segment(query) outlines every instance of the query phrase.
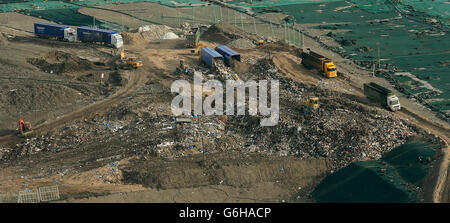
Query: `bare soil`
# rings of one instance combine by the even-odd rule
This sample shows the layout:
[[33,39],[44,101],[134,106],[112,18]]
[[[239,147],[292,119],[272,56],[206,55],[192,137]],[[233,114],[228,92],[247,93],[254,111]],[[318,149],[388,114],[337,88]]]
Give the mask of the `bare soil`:
[[[97,81],[100,73],[105,72],[108,78],[114,76],[108,66],[100,65],[94,61],[107,61],[111,49],[86,44],[58,42],[31,37],[31,27],[22,25],[31,21],[28,17],[18,14],[10,14],[17,17],[17,21],[0,26],[0,31],[15,36],[9,39],[2,38],[1,48],[13,53],[0,55],[1,77],[5,81],[0,84],[0,106],[7,112],[0,114],[0,148],[27,141],[14,135],[18,115],[35,124],[34,136],[60,137],[61,141],[50,151],[14,151],[8,161],[1,164],[0,177],[0,192],[16,193],[20,190],[48,185],[59,185],[62,196],[69,202],[279,202],[283,200],[295,202],[310,202],[308,194],[334,166],[325,159],[313,158],[303,159],[291,157],[269,156],[254,154],[243,156],[229,151],[207,154],[205,160],[199,151],[192,151],[192,155],[176,159],[166,159],[146,150],[163,141],[151,137],[159,133],[158,129],[148,129],[145,135],[119,133],[104,127],[105,122],[113,120],[134,121],[137,129],[140,118],[157,123],[166,117],[162,113],[172,97],[167,91],[153,92],[155,86],[166,90],[180,76],[174,72],[182,58],[190,65],[199,65],[199,56],[184,48],[184,40],[138,41],[127,47],[127,52],[137,56],[145,63],[143,68],[118,75],[128,80],[117,86],[109,86]],[[369,72],[362,70],[323,48],[313,40],[306,38],[305,42],[311,48],[335,60],[343,75],[333,80],[326,79],[313,70],[303,68],[294,48],[278,43],[268,44],[264,47],[242,51],[243,57],[255,60],[270,56],[273,63],[286,77],[300,83],[342,93],[345,97],[365,106],[375,106],[366,101],[361,90],[362,82],[375,81],[387,86],[386,81],[371,77]],[[433,117],[432,113],[401,97],[402,111],[394,114],[398,118],[439,136],[448,142],[449,126]],[[448,201],[450,179],[443,176],[448,166],[448,151],[443,158],[442,166],[431,173],[430,179],[439,179],[425,186],[435,188],[432,201]],[[114,12],[96,9],[87,9],[82,12],[115,22],[122,20]],[[225,35],[220,28],[203,39],[218,43],[224,43],[236,37]],[[126,7],[133,13],[154,17],[137,4],[110,5],[109,8]],[[84,71],[58,65],[54,69],[61,72],[48,72],[48,66],[67,63],[81,64],[87,61],[89,65]],[[244,63],[236,66],[237,71],[247,73],[250,67]],[[128,18],[123,21],[132,23],[135,28],[144,22]],[[156,7],[146,7],[152,10],[162,10]],[[69,145],[62,149],[61,142]],[[150,112],[152,119],[145,119]]]

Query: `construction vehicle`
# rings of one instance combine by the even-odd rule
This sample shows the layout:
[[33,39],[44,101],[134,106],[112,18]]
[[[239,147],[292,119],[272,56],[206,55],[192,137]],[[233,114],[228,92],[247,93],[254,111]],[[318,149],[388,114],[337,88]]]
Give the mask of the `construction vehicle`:
[[398,97],[392,91],[377,84],[372,82],[368,83],[370,84],[364,84],[363,89],[364,87],[364,94],[369,100],[374,101],[380,103],[382,107],[387,108],[392,111],[397,111],[401,109],[401,106]]
[[176,68],[176,73],[179,74],[193,75],[194,71],[188,66],[190,65],[185,64],[185,61],[184,60],[180,60],[180,64],[179,67]]
[[264,40],[258,40],[256,43],[257,46],[262,47],[264,44]]
[[330,78],[337,77],[337,70],[335,64],[329,59],[323,56],[312,51],[308,48],[308,52],[302,52],[302,64],[307,68],[314,68],[318,69],[320,73],[321,73],[326,77]]
[[309,98],[303,102],[304,105],[308,107],[313,109],[317,109],[319,106],[319,98],[317,97],[311,97]]
[[18,129],[19,133],[18,131],[19,136],[24,137],[30,134],[32,131],[31,123],[27,122],[24,122],[24,120],[19,118],[18,127]]
[[126,61],[126,63],[129,68],[133,68],[136,69],[143,66],[143,65],[142,61],[138,60],[137,57],[130,57],[126,58],[123,50],[120,53],[122,62],[123,61]]

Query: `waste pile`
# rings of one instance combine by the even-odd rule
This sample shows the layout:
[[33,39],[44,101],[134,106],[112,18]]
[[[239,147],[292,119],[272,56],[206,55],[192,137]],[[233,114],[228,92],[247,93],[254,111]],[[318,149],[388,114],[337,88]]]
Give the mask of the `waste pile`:
[[[247,74],[242,74],[243,80],[280,80],[280,116],[278,124],[272,127],[260,127],[261,116],[231,116],[220,115],[206,116],[194,113],[180,117],[173,117],[170,104],[175,95],[171,95],[167,89],[155,87],[153,83],[146,85],[136,94],[110,110],[106,114],[89,119],[81,120],[42,136],[29,139],[24,142],[2,150],[2,160],[4,161],[38,153],[47,152],[54,153],[69,150],[95,151],[97,156],[131,156],[145,154],[169,159],[202,153],[211,153],[230,150],[244,153],[257,153],[280,156],[294,156],[302,158],[312,157],[327,159],[333,163],[335,168],[343,167],[352,162],[377,159],[384,153],[406,142],[413,137],[421,137],[431,142],[439,142],[438,138],[420,130],[416,127],[402,121],[383,109],[370,107],[353,101],[336,92],[306,85],[283,77],[269,59],[257,60]],[[319,97],[319,109],[312,109],[302,103],[310,96]],[[205,68],[203,74],[211,74]],[[228,67],[226,72],[232,72]]]

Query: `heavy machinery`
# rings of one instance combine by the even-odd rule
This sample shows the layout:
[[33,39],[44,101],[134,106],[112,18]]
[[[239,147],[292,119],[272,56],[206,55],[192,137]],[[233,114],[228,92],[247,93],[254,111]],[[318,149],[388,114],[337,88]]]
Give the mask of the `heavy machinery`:
[[397,111],[401,109],[401,106],[398,97],[392,91],[377,84],[372,82],[368,83],[370,84],[364,84],[363,89],[364,87],[364,95],[369,99],[376,102],[380,103],[382,107],[390,109],[392,111]]
[[136,69],[143,66],[143,65],[142,61],[138,60],[137,57],[130,57],[126,58],[125,55],[124,51],[122,50],[120,53],[122,62],[123,61],[126,61],[126,63],[128,67]]
[[308,48],[308,52],[304,52],[300,55],[302,55],[302,63],[305,67],[310,68],[315,68],[319,70],[323,75],[329,78],[336,77],[337,77],[337,70],[335,64],[329,59],[323,56],[312,51]]
[[30,134],[32,131],[31,123],[27,122],[24,122],[24,120],[19,118],[18,125],[18,135],[24,137]]
[[189,65],[185,64],[185,61],[184,60],[180,60],[180,64],[179,67],[176,68],[176,73],[179,74],[193,75],[194,72],[193,69],[190,68]]
[[319,98],[317,97],[311,97],[309,98],[303,102],[304,105],[308,107],[313,109],[317,109],[319,106]]
[[258,40],[256,43],[257,46],[262,47],[264,44],[264,40],[260,39],[262,40]]

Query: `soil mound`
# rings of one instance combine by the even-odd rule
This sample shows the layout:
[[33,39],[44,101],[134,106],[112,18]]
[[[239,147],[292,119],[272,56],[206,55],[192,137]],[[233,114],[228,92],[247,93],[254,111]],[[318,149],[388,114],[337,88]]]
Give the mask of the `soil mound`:
[[124,44],[131,45],[142,43],[145,41],[141,34],[139,33],[124,32],[122,33],[121,33],[123,40]]
[[231,48],[240,49],[250,49],[255,48],[255,44],[251,40],[243,38],[232,41],[227,45],[231,47]]
[[64,73],[91,69],[94,66],[93,63],[86,59],[83,59],[79,57],[66,52],[60,51],[52,51],[39,58],[27,58],[27,62],[34,65],[42,70],[46,72],[59,74]]
[[219,23],[214,25],[213,25],[206,30],[201,36],[201,39],[206,41],[219,43],[220,44],[226,44],[234,40],[244,38],[242,37],[246,36],[245,32],[238,28],[234,26],[227,23]]

